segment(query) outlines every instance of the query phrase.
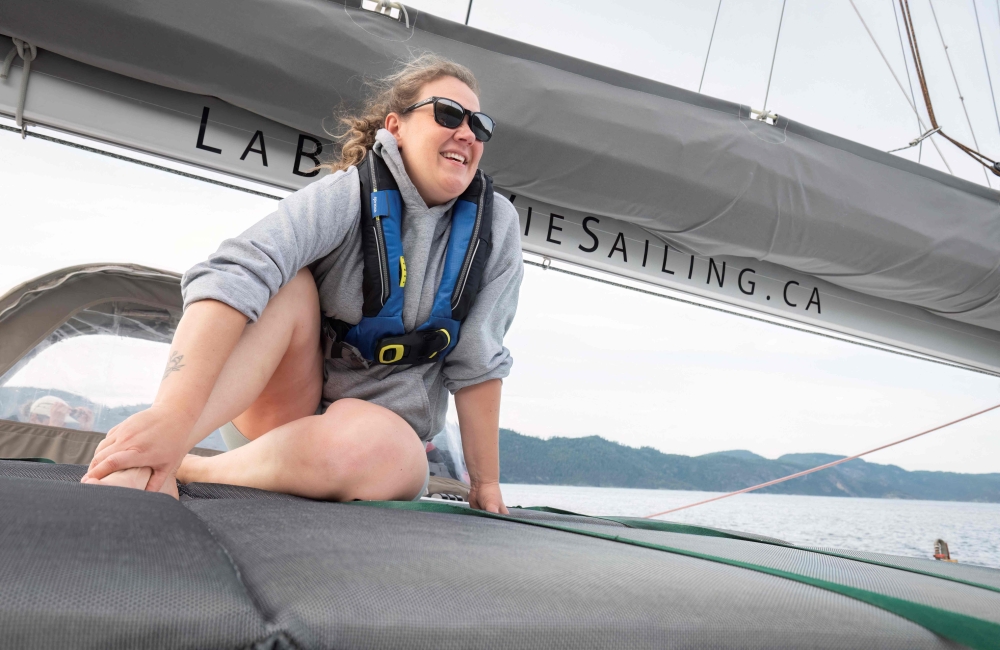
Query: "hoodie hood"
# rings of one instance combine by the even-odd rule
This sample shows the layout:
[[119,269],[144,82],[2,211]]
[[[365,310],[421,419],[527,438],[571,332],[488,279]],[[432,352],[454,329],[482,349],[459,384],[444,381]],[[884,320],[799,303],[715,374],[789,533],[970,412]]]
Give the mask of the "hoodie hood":
[[440,217],[447,213],[453,205],[457,197],[444,204],[429,208],[410,179],[405,169],[396,139],[389,131],[383,128],[376,133],[376,140],[372,150],[383,159],[397,182],[406,213],[411,215],[427,213],[428,216]]

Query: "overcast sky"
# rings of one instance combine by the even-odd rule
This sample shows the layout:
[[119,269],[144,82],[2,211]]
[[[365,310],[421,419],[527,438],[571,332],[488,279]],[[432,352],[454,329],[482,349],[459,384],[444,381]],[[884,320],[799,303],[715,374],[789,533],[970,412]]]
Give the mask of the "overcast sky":
[[[772,457],[791,452],[853,453],[1000,402],[1000,379],[882,352],[528,267],[517,318],[506,342],[516,358],[512,374],[505,384],[501,424],[540,437],[598,435],[634,446],[649,445],[669,453],[694,454],[740,448]],[[273,201],[6,132],[0,132],[0,181],[4,235],[0,260],[0,291],[52,269],[91,261],[128,261],[181,272],[209,254],[221,242],[274,209]],[[886,150],[904,145],[919,133],[914,116],[847,0],[823,3],[788,1],[767,108],[811,125]],[[694,90],[698,87],[716,8],[714,1],[636,3],[474,0],[470,25]],[[723,4],[702,91],[761,109],[782,0],[729,2]],[[871,461],[898,464],[905,468],[1000,473],[1000,415],[993,414],[871,457]],[[979,146],[987,153],[1000,153],[1000,139],[971,3],[937,1],[935,5]],[[972,141],[927,0],[911,1],[938,119],[954,136]],[[907,83],[891,0],[855,1],[903,83]],[[994,0],[977,4],[989,61],[1000,62],[1000,12]],[[957,174],[985,185],[983,173],[943,141],[944,155]],[[465,20],[466,1],[409,2],[453,19]],[[932,146],[902,154],[944,170]],[[136,391],[153,391],[152,373],[137,370]]]

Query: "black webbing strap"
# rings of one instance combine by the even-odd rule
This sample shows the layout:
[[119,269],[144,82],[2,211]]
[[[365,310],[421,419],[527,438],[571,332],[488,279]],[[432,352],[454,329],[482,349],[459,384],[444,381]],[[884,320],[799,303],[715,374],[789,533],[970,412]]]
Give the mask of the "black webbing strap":
[[627,537],[596,532],[534,520],[517,518],[444,503],[385,501],[356,501],[351,504],[363,506],[470,516],[493,519],[555,530],[704,560],[755,571],[791,580],[847,596],[898,615],[938,635],[977,650],[1000,650],[1000,624],[963,614],[826,580],[761,565],[633,539]]

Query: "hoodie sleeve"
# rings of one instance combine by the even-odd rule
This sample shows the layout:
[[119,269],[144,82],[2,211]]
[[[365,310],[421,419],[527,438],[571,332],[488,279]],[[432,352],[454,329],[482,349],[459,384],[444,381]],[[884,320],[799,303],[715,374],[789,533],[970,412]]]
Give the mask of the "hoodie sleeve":
[[218,250],[205,261],[195,265],[184,274],[181,284],[185,310],[191,303],[207,299],[220,301],[243,313],[251,323],[256,321],[271,298],[303,268],[326,255],[341,244],[358,222],[360,211],[360,194],[356,168],[343,172],[338,172],[319,180],[292,194],[280,202],[276,211],[259,221],[237,237],[223,241]]
[[452,394],[463,388],[497,378],[502,379],[508,375],[513,361],[510,352],[503,344],[503,339],[514,319],[523,272],[518,216],[514,206],[504,197],[495,193],[494,205],[493,248],[485,269],[481,288],[466,319],[462,324],[458,343],[445,359],[443,369],[445,385]]

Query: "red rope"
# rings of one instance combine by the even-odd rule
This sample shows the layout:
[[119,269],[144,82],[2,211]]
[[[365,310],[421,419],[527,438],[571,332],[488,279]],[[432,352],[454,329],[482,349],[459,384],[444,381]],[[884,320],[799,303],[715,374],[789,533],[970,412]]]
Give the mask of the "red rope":
[[950,426],[1000,408],[1000,403],[996,405],[924,431],[861,453],[777,479],[723,495],[645,516],[644,518],[653,518],[697,506],[753,491],[800,477],[850,461],[861,457],[902,443],[945,428]]
[[916,38],[916,33],[909,7],[908,0],[898,0],[903,19],[914,64],[932,129],[937,129],[939,134],[982,165],[989,171],[1000,177],[1000,162],[995,161],[974,149],[958,141],[945,133],[937,122],[933,107],[918,45]]

